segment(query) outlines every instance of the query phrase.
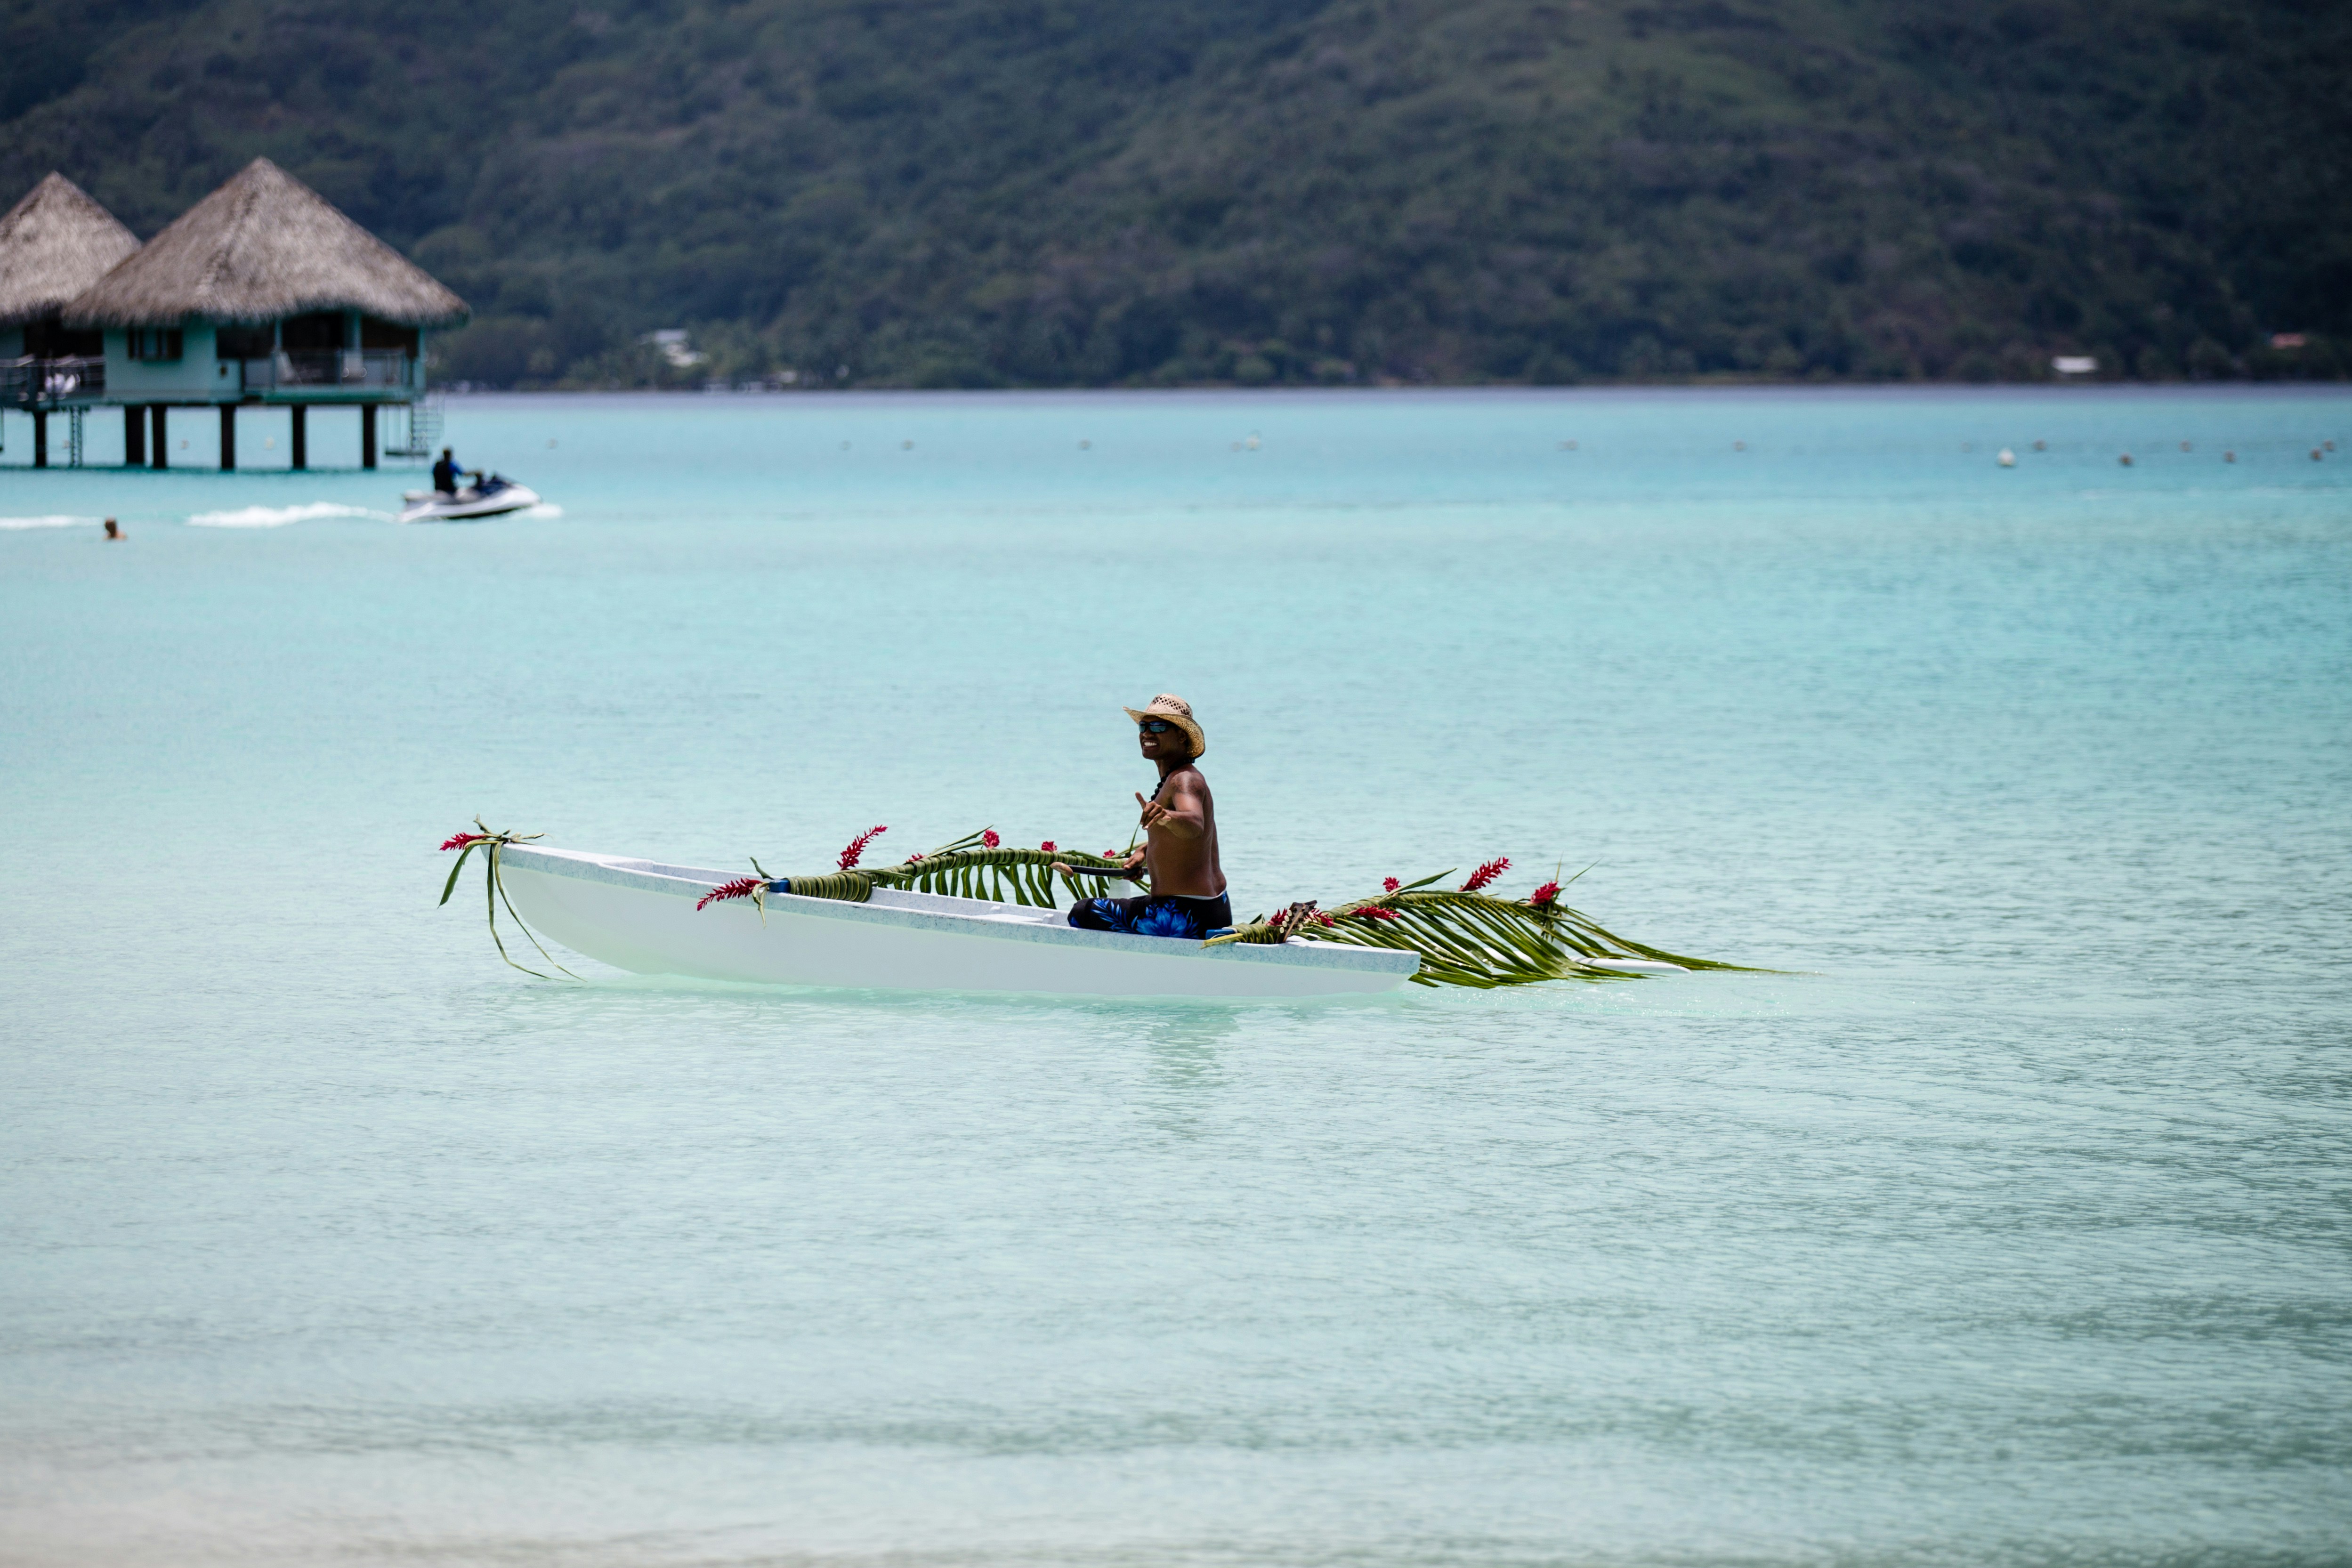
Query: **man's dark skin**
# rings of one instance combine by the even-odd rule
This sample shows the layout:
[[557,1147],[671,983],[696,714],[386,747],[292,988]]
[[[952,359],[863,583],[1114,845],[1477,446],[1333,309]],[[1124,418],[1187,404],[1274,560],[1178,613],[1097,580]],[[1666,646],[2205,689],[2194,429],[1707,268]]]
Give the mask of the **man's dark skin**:
[[[1137,793],[1147,844],[1130,852],[1126,867],[1146,868],[1150,892],[1156,895],[1211,899],[1227,890],[1218,854],[1213,797],[1203,777],[1192,762],[1189,738],[1172,723],[1160,732],[1138,726],[1141,756],[1158,765],[1161,782],[1151,799]],[[1072,868],[1056,861],[1053,870],[1067,874]]]

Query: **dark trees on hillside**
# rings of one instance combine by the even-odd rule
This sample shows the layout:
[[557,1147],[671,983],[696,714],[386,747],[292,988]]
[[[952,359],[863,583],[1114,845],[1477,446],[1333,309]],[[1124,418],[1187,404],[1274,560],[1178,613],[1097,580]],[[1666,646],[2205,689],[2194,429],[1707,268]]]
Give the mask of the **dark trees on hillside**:
[[[2016,379],[2045,374],[2053,353],[2094,353],[2110,374],[2151,377],[2333,374],[2352,330],[2352,9],[2265,0],[2241,5],[2015,0],[1973,10],[1922,0],[1835,7],[1822,0],[1040,0],[520,1],[492,8],[427,0],[383,13],[323,2],[109,0],[68,9],[0,0],[0,174],[22,188],[58,166],[148,234],[257,152],[276,159],[467,295],[478,323],[443,342],[444,375],[503,384],[653,384],[797,369],[807,382],[962,385],[1744,377]],[[708,358],[682,368],[640,340],[653,328],[685,325]],[[2279,330],[2308,334],[2304,349],[2270,349]]]

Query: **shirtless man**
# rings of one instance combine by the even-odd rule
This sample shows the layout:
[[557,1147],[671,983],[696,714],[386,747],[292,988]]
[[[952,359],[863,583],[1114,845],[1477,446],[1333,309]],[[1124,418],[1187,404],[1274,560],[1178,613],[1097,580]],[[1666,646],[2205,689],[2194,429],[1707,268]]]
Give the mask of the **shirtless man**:
[[[1197,940],[1234,923],[1221,866],[1211,792],[1194,763],[1205,749],[1203,732],[1182,699],[1164,694],[1153,698],[1144,710],[1125,710],[1138,725],[1141,756],[1158,767],[1160,781],[1151,798],[1137,794],[1147,844],[1130,854],[1125,868],[1148,878],[1149,894],[1132,899],[1084,899],[1070,910],[1068,923],[1076,928]],[[1056,862],[1054,870],[1066,874],[1071,868]]]

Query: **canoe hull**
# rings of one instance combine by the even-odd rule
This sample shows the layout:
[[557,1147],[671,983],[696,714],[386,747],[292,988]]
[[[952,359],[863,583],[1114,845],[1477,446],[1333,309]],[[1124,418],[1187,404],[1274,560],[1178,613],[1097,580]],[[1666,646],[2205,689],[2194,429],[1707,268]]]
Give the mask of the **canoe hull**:
[[1058,914],[969,900],[879,890],[866,905],[769,893],[764,920],[748,899],[696,909],[698,899],[733,872],[514,846],[503,851],[501,880],[517,911],[539,934],[592,958],[633,972],[751,983],[896,990],[1038,993],[1108,996],[1293,997],[1374,994],[1395,990],[1419,967],[1413,954],[1297,941],[1278,946],[1200,942],[1072,930]]

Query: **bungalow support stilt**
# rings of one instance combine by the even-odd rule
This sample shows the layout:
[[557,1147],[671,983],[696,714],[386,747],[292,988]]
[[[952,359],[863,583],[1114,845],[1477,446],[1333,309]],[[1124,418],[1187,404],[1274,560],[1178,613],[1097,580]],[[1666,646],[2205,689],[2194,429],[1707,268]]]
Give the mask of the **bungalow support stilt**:
[[152,426],[151,467],[158,470],[167,468],[167,405],[161,403],[150,405]]
[[146,462],[147,410],[143,405],[126,405],[123,409],[124,422],[124,465],[129,468],[142,468]]
[[225,403],[220,408],[219,467],[224,471],[233,471],[236,467],[236,405]]
[[47,466],[47,411],[35,408],[32,412],[34,430],[33,468],[45,469]]
[[307,405],[297,404],[290,408],[290,468],[299,472],[307,468]]
[[362,404],[360,410],[361,426],[362,466],[363,469],[372,470],[377,468],[377,405],[373,404]]

